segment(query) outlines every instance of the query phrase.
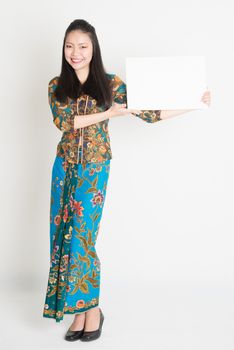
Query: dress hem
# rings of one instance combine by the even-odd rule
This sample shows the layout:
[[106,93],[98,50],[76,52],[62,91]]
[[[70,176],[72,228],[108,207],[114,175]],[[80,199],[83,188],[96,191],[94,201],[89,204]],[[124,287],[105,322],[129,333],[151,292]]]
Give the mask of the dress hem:
[[[99,306],[99,304],[95,304],[85,308],[81,308],[79,311],[75,310],[73,311],[67,310],[63,312],[63,315],[69,314],[72,315],[84,313],[90,309],[94,308],[98,306]],[[51,318],[56,320],[56,322],[59,322],[63,320],[63,316],[60,318],[56,317],[55,312],[54,310],[47,310],[43,313],[43,317],[47,318]],[[47,314],[46,312],[47,311]]]

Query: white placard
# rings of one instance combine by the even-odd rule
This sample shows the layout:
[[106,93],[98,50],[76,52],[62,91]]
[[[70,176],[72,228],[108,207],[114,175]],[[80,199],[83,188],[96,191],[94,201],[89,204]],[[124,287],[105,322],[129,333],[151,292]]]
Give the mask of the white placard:
[[126,80],[128,108],[144,110],[183,109],[205,109],[209,106],[201,101],[202,94],[207,90],[206,65],[205,56],[175,56],[171,57],[168,56],[164,57],[126,57]]

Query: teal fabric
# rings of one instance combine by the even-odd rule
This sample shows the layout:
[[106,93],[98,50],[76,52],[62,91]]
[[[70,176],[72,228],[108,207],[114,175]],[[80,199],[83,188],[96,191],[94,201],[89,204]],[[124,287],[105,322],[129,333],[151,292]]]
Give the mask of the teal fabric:
[[100,285],[100,261],[97,254],[95,246],[100,226],[100,222],[105,201],[106,191],[109,176],[110,164],[110,159],[100,163],[69,163],[64,161],[64,158],[57,155],[53,164],[51,186],[50,221],[50,265],[47,289],[43,313],[43,317],[53,318],[59,323],[63,318],[64,314],[72,314],[84,312],[93,307],[96,307],[99,303]]

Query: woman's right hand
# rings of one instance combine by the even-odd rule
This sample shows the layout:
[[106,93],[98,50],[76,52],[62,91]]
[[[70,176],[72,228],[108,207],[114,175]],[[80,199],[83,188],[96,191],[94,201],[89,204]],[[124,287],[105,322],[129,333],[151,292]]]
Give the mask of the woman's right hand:
[[141,110],[133,109],[128,109],[127,110],[125,102],[124,104],[114,103],[107,111],[110,117],[122,116],[122,115],[134,113],[139,114],[141,113]]

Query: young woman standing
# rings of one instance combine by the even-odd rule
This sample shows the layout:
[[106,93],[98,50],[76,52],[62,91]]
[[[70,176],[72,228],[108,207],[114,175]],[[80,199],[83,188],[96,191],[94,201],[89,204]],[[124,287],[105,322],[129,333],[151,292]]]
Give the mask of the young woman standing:
[[[142,111],[127,108],[126,84],[116,75],[106,73],[102,61],[100,48],[94,27],[84,20],[79,19],[73,21],[66,30],[62,50],[62,67],[60,75],[50,80],[48,88],[49,102],[53,117],[53,121],[57,128],[63,132],[62,137],[58,145],[52,171],[51,188],[50,219],[50,267],[43,316],[54,319],[58,322],[62,320],[64,314],[74,314],[75,317],[65,336],[65,340],[72,341],[77,340],[88,341],[96,339],[100,336],[104,319],[104,315],[99,307],[100,279],[100,262],[95,247],[104,205],[112,155],[108,130],[108,123],[110,118],[128,114],[138,117],[147,122],[152,123],[184,113],[190,110],[176,111],[162,111],[158,110]],[[207,90],[202,97],[203,102],[210,104],[210,94]]]

